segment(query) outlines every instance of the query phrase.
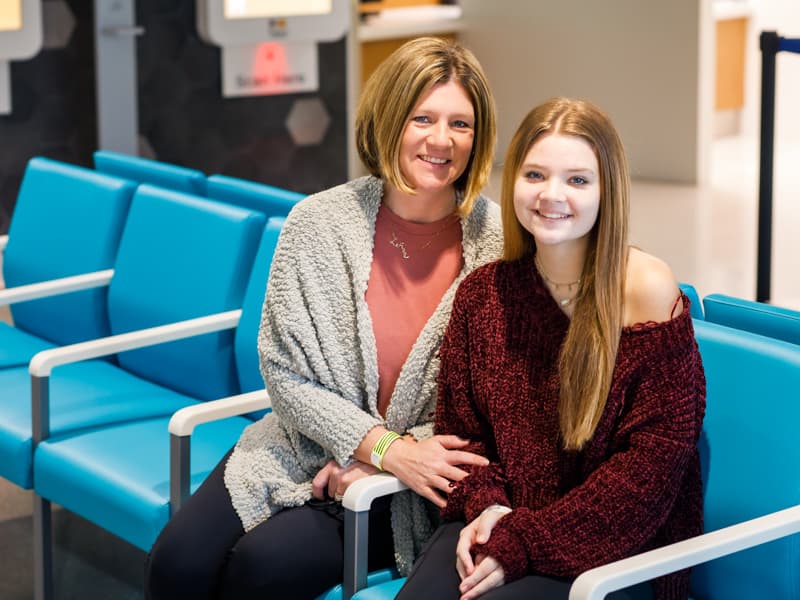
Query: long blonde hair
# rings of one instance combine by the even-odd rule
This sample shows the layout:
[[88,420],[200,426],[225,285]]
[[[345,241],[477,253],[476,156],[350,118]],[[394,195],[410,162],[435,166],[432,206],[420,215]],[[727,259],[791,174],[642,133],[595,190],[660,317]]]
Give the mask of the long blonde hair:
[[611,384],[623,322],[623,310],[630,186],[627,162],[621,140],[609,117],[595,105],[586,101],[554,97],[533,109],[524,119],[515,134],[508,150],[503,172],[501,200],[504,241],[503,260],[514,261],[536,252],[535,238],[519,223],[514,208],[514,188],[522,163],[530,148],[541,136],[555,133],[578,136],[587,141],[593,149],[598,160],[600,187],[600,206],[597,220],[589,236],[589,244],[571,320],[559,357],[560,391],[559,415],[561,432],[565,449],[579,450],[592,438],[602,415]]
[[409,41],[395,51],[379,65],[366,82],[357,107],[355,124],[356,146],[360,158],[371,174],[383,178],[403,193],[414,194],[414,189],[400,170],[399,157],[403,133],[412,111],[423,94],[435,85],[453,80],[462,86],[471,100],[475,116],[475,126],[472,153],[464,172],[455,182],[455,188],[463,194],[458,211],[464,215],[469,214],[476,198],[489,180],[496,139],[496,121],[494,100],[486,77],[480,64],[471,52],[454,41],[430,37],[424,37]]

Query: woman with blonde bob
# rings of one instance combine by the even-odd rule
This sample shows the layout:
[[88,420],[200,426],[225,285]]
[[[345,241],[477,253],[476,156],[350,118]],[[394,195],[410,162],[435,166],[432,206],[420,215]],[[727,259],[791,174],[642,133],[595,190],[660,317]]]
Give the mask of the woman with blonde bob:
[[[503,259],[475,270],[459,287],[441,350],[440,390],[435,432],[471,440],[465,449],[488,458],[489,465],[469,466],[470,476],[455,482],[443,513],[445,520],[418,561],[399,598],[567,599],[572,579],[584,570],[702,532],[702,492],[697,444],[705,406],[705,379],[686,299],[665,262],[627,244],[629,177],[622,143],[607,115],[587,101],[554,98],[531,110],[518,128],[505,158],[501,204],[505,240]],[[676,600],[688,597],[688,575],[683,572],[613,594],[610,598]]]
[[474,55],[454,42],[425,37],[405,44],[380,65],[367,82],[355,117],[358,153],[371,174],[311,196],[299,203],[286,219],[272,263],[259,334],[260,366],[274,411],[247,428],[236,445],[164,529],[150,553],[146,578],[146,597],[155,600],[313,598],[342,579],[343,493],[353,481],[382,470],[392,472],[412,489],[380,504],[371,516],[369,568],[395,566],[404,574],[431,533],[453,483],[467,476],[466,467],[486,464],[485,457],[462,450],[470,441],[449,435],[433,435],[440,345],[458,283],[475,268],[497,258],[503,250],[499,209],[479,193],[488,180],[495,141],[495,111],[488,83]]

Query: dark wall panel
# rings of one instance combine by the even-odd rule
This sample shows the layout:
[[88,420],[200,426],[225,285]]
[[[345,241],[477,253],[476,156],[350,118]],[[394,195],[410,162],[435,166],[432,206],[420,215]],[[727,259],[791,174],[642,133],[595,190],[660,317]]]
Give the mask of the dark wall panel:
[[[221,94],[220,49],[203,42],[196,33],[194,1],[188,0],[137,0],[137,22],[146,31],[137,40],[139,103],[140,155],[199,169],[209,174],[221,173],[309,193],[343,182],[347,175],[345,40],[319,45],[320,88],[316,93],[224,99]],[[11,63],[13,114],[0,116],[0,233],[6,232],[25,164],[32,156],[41,155],[76,164],[91,165],[91,154],[97,146],[92,2],[85,0],[44,0],[45,49],[32,60]],[[324,133],[319,142],[304,146],[303,136],[291,135],[286,122],[293,113],[305,129],[322,126]],[[312,99],[316,110],[305,110]]]

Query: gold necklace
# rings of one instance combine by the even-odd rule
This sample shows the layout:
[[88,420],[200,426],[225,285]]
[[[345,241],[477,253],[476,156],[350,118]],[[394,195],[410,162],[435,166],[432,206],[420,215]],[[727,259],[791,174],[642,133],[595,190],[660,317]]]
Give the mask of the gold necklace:
[[[392,228],[391,233],[392,236],[388,243],[401,251],[403,259],[410,259],[411,257],[408,252],[406,242],[397,237],[397,235]],[[421,251],[429,247],[437,236],[454,222],[448,219],[447,223],[434,233],[430,235],[430,238],[423,244],[419,246],[416,250]]]
[[[554,294],[560,287],[566,287],[568,292],[571,292],[572,288],[581,284],[581,278],[571,282],[555,282],[546,275],[540,263],[538,253],[534,257],[534,262],[537,269],[543,280],[554,288],[552,293]],[[557,300],[561,307],[567,307],[575,298],[577,294],[577,290],[576,293],[569,297]]]

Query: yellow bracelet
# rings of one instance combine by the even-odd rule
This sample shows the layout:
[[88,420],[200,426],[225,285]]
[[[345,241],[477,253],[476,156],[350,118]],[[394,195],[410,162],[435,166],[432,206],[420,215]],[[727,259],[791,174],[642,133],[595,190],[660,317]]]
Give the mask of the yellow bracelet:
[[373,447],[371,451],[370,461],[373,466],[382,471],[383,471],[382,462],[384,456],[390,445],[402,437],[402,436],[393,431],[386,431],[378,440]]

